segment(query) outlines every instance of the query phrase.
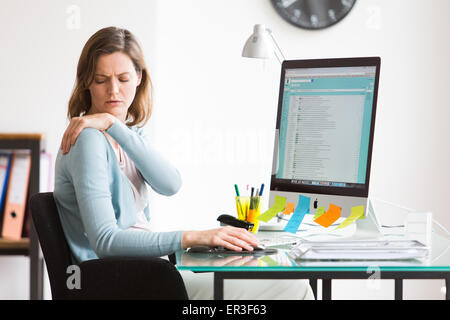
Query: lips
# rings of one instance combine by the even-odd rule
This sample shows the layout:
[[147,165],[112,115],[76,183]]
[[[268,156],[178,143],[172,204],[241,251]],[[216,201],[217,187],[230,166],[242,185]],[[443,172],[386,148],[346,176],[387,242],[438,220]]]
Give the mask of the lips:
[[122,101],[118,100],[110,100],[106,102],[107,105],[111,105],[114,106],[118,105],[122,103]]

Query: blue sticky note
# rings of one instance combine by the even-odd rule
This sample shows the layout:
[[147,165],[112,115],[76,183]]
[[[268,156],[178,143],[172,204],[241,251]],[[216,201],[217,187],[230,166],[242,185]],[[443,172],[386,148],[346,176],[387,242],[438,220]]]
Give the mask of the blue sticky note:
[[292,233],[296,233],[305,215],[305,214],[309,212],[310,200],[310,198],[305,196],[299,195],[299,199],[298,204],[292,216],[286,225],[283,231]]

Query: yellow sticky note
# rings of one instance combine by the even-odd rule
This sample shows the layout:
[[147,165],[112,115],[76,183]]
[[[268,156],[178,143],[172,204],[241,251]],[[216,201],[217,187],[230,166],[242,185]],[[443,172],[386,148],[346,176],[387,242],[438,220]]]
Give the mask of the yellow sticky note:
[[339,219],[341,212],[341,208],[335,205],[330,203],[328,211],[327,211],[321,215],[321,216],[314,220],[317,223],[321,225],[326,228],[330,226],[336,221]]
[[273,206],[269,209],[257,217],[256,219],[262,221],[267,222],[275,216],[281,211],[285,209],[286,205],[286,197],[276,196],[275,197],[275,201]]
[[288,215],[292,213],[293,212],[294,212],[295,207],[294,203],[287,203],[286,207],[282,213],[283,214]]
[[324,213],[325,213],[325,207],[318,207],[316,213],[313,218],[313,219],[317,219],[319,217]]
[[344,228],[348,226],[354,222],[356,220],[360,218],[364,215],[364,207],[362,204],[361,206],[353,207],[351,209],[351,215],[344,220],[339,226],[335,228],[335,230],[338,229]]

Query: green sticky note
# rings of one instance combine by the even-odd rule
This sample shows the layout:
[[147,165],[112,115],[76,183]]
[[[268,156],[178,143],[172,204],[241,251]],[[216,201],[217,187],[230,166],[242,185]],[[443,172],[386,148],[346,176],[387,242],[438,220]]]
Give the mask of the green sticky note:
[[275,202],[273,206],[263,213],[259,215],[256,219],[265,222],[267,222],[277,215],[277,214],[285,209],[286,205],[286,197],[276,196],[275,197]]
[[316,213],[313,218],[314,220],[316,219],[324,213],[325,213],[325,207],[318,207]]
[[264,262],[265,263],[269,266],[277,266],[278,264],[277,262],[270,257],[269,256],[265,256],[261,258],[260,257],[260,261]]
[[361,206],[353,207],[351,209],[351,215],[344,220],[339,226],[335,228],[335,230],[338,229],[344,228],[348,226],[354,222],[356,220],[364,215],[364,207],[362,204]]

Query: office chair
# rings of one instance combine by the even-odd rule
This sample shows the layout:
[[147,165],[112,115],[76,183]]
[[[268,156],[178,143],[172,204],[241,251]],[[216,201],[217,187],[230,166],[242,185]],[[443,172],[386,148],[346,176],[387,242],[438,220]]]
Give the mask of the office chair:
[[175,299],[187,300],[188,298],[185,286],[181,276],[175,266],[170,262],[161,258],[147,257],[115,257],[85,261],[79,264],[81,289],[69,289],[67,283],[69,278],[73,273],[68,267],[72,265],[71,252],[63,231],[52,192],[34,194],[30,200],[31,214],[45,260],[49,277],[52,295],[52,299],[56,300],[91,299]]

